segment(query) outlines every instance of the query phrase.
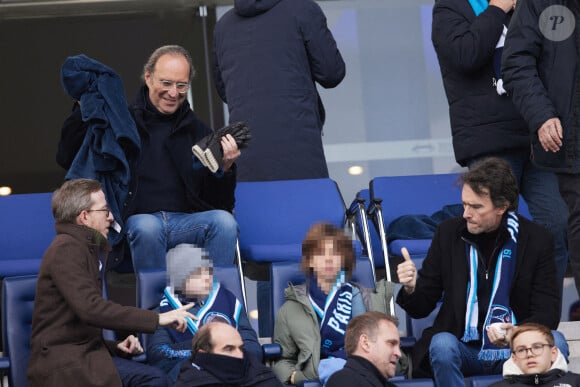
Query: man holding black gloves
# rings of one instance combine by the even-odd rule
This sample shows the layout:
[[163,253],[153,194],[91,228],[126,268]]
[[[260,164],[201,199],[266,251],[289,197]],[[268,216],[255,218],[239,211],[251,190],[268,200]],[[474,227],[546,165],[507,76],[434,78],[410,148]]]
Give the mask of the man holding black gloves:
[[[215,266],[233,264],[238,228],[232,214],[236,176],[235,160],[240,156],[238,143],[230,133],[216,139],[221,148],[218,153],[220,168],[213,173],[192,155],[192,147],[211,135],[212,131],[196,117],[186,99],[194,72],[190,54],[181,46],[163,46],[153,52],[144,67],[142,77],[144,83],[129,110],[130,116],[125,122],[135,123],[136,151],[125,154],[130,177],[126,186],[119,187],[126,190],[126,198],[119,205],[120,217],[124,222],[124,228],[119,234],[127,236],[135,271],[150,268],[164,268],[166,251],[181,243],[190,243],[205,248],[214,259]],[[83,158],[83,148],[93,145],[86,139],[95,135],[98,122],[91,121],[91,113],[84,99],[87,93],[80,96],[80,107],[75,110],[63,127],[57,158],[60,165],[69,170],[68,178],[72,178],[71,171],[87,170],[81,167],[93,160]],[[100,66],[84,59],[69,68],[91,71]],[[66,85],[79,79],[76,72],[66,73],[63,68],[63,81]],[[126,114],[116,100],[107,107],[120,114]],[[107,198],[111,203],[110,196],[116,196],[116,192],[106,192]],[[111,114],[111,124],[116,116]]]

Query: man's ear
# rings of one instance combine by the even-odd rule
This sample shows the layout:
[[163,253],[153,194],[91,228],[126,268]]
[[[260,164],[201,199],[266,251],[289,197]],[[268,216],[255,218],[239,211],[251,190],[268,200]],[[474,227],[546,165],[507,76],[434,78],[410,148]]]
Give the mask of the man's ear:
[[87,215],[88,217],[88,212],[85,210],[84,210],[77,216],[76,221],[76,223],[79,225],[87,225],[88,221]]
[[365,352],[369,352],[370,350],[369,340],[368,335],[367,335],[363,333],[359,338],[359,348]]

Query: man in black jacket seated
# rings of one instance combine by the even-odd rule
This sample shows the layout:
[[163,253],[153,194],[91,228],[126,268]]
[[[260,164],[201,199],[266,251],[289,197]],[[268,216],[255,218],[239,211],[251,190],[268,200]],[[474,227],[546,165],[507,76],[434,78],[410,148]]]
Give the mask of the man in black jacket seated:
[[[171,45],[160,47],[153,52],[144,66],[142,76],[143,84],[129,110],[137,128],[140,145],[140,155],[127,155],[130,177],[126,200],[120,204],[125,228],[121,233],[127,236],[135,270],[164,268],[166,251],[182,243],[194,244],[207,250],[217,267],[233,264],[238,227],[232,215],[236,177],[235,160],[241,155],[235,140],[230,134],[221,138],[223,168],[213,174],[192,156],[192,146],[212,132],[195,114],[186,98],[194,73],[191,56],[182,46]],[[82,149],[89,125],[81,116],[82,107],[75,103],[75,109],[63,126],[56,161],[67,170],[79,163],[78,152]],[[115,254],[110,261],[119,260]],[[117,193],[105,192],[108,197]],[[117,242],[116,247],[124,245]]]
[[[406,260],[397,267],[398,280],[403,286],[397,295],[397,303],[413,318],[427,317],[441,300],[441,308],[431,328],[426,328],[413,350],[413,372],[415,376],[428,376],[432,371],[436,386],[458,386],[464,384],[464,376],[501,373],[502,363],[511,356],[508,346],[514,325],[534,321],[555,330],[559,322],[561,300],[556,279],[553,241],[549,232],[539,225],[516,214],[518,195],[517,183],[508,163],[500,158],[489,158],[474,164],[470,170],[461,176],[464,211],[463,216],[444,221],[438,227],[419,274],[407,251],[403,251]],[[554,331],[556,343],[566,358],[568,354],[566,341],[561,333]]]
[[345,348],[348,358],[344,368],[332,375],[327,383],[327,387],[345,387],[358,386],[395,387],[387,379],[394,376],[397,363],[401,356],[400,342],[396,319],[383,313],[371,311],[357,316],[349,322],[345,336]]
[[243,347],[243,342],[239,333],[235,328],[224,322],[215,321],[201,327],[194,337],[192,343],[192,354],[191,361],[183,362],[178,379],[174,387],[218,386],[279,387],[283,386],[274,374],[270,368],[260,363],[252,356],[247,355]]

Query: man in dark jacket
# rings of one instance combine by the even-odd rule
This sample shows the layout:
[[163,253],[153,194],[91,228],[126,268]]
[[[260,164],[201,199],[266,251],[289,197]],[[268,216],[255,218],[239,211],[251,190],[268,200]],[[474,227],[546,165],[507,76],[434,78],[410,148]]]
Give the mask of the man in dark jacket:
[[[424,330],[413,351],[414,375],[422,376],[433,374],[437,386],[463,386],[464,376],[493,373],[501,373],[501,365],[511,354],[507,347],[513,326],[525,322],[538,322],[555,330],[559,322],[561,297],[557,286],[552,237],[544,228],[516,214],[518,194],[517,184],[509,164],[503,159],[489,158],[478,162],[462,175],[462,200],[464,207],[463,217],[446,220],[439,224],[427,255],[417,276],[416,267],[405,250],[405,261],[397,267],[398,278],[403,287],[398,293],[397,302],[413,319],[427,317],[441,301],[441,307],[432,327]],[[561,333],[555,331],[556,341],[564,355],[568,355],[566,341]],[[502,328],[497,331],[490,326]]]
[[273,373],[270,368],[260,363],[252,356],[248,356],[244,349],[244,344],[239,333],[235,328],[224,322],[212,322],[201,327],[194,337],[192,344],[192,359],[183,363],[178,379],[174,387],[218,386],[265,387],[279,387],[283,386]]
[[57,234],[44,255],[38,277],[32,324],[28,370],[28,382],[31,387],[90,386],[116,387],[127,386],[167,386],[169,382],[164,374],[155,368],[127,359],[130,355],[144,352],[138,340],[131,336],[119,343],[103,340],[102,329],[145,332],[152,333],[159,326],[171,326],[182,332],[187,328],[186,317],[195,318],[187,311],[193,304],[161,314],[155,312],[117,304],[102,298],[102,269],[106,265],[108,250],[107,235],[113,219],[99,182],[91,179],[74,179],[66,182],[53,194],[52,207]]
[[323,149],[321,135],[325,117],[324,108],[316,87],[316,83],[325,88],[336,87],[345,76],[345,65],[320,6],[314,0],[234,0],[234,9],[229,11],[217,22],[214,33],[214,46],[215,60],[214,77],[217,90],[222,100],[228,104],[230,121],[246,121],[252,130],[252,145],[238,160],[238,180],[243,181],[257,181],[317,178],[329,177]]
[[481,158],[492,156],[499,157],[509,162],[516,177],[520,191],[527,203],[533,219],[547,228],[554,237],[558,284],[562,284],[568,260],[566,245],[567,220],[567,209],[558,191],[557,180],[554,173],[537,168],[530,160],[530,136],[525,122],[502,87],[500,64],[503,43],[513,11],[515,0],[471,0],[436,0],[433,8],[432,39],[438,58],[444,86],[448,101],[455,157],[459,164],[468,167]]
[[[231,214],[234,204],[234,192],[236,179],[234,161],[241,154],[232,135],[222,136],[223,168],[214,174],[193,158],[191,147],[212,131],[195,116],[185,99],[194,73],[190,54],[181,46],[163,46],[154,51],[145,65],[142,76],[144,83],[130,109],[137,128],[140,144],[140,154],[127,154],[131,177],[127,190],[127,199],[122,205],[122,216],[125,221],[125,230],[120,231],[127,235],[135,270],[154,268],[164,268],[166,251],[180,243],[192,243],[206,249],[214,259],[216,265],[229,265],[233,263],[237,233],[237,224]],[[85,161],[77,156],[87,134],[87,125],[81,121],[88,113],[84,112],[82,103],[64,124],[57,156],[58,163],[66,169]]]
[[355,386],[392,387],[396,386],[386,380],[394,376],[397,363],[401,357],[400,342],[396,319],[383,313],[370,311],[354,317],[347,326],[345,337],[345,348],[348,358],[344,368],[331,376],[326,385],[328,387],[348,387]]
[[577,290],[580,296],[580,142],[578,138],[580,131],[580,74],[578,70],[580,63],[580,6],[577,0],[539,0],[537,1],[523,1],[518,4],[507,35],[502,64],[505,86],[515,105],[526,121],[532,137],[532,151],[534,163],[539,167],[556,172],[559,184],[559,190],[569,209],[568,228],[568,249],[570,256],[570,263],[575,280]]

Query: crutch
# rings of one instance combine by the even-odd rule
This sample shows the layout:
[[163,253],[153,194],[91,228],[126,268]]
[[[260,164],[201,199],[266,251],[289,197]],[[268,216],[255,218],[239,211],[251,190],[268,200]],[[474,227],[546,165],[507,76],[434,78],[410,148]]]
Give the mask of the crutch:
[[[371,265],[373,280],[376,284],[375,266],[370,235],[367,214],[365,206],[365,199],[358,194],[353,202],[352,202],[350,207],[347,211],[347,217],[349,218],[353,228],[353,235],[358,235],[354,230],[356,228],[356,224],[359,223],[362,233],[362,237],[367,253],[367,255]],[[357,216],[357,215],[360,217],[357,223]]]
[[239,240],[237,240],[236,243],[236,257],[235,257],[238,269],[238,275],[239,275],[242,294],[242,296],[246,313],[248,312],[248,307],[246,293],[246,288],[245,277],[243,273],[242,262],[242,258],[240,249],[239,244]]

